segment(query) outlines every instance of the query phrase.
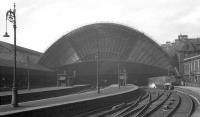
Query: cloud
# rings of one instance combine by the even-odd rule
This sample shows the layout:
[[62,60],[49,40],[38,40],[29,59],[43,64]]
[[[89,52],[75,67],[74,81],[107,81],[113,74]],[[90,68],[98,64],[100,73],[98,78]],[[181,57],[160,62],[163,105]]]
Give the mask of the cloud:
[[182,18],[178,21],[183,24],[187,23],[192,24],[199,24],[200,22],[200,14],[199,16],[200,12],[200,7],[198,7],[196,8],[186,15],[182,17],[180,17]]
[[[197,35],[200,25],[199,21],[200,15],[199,16],[200,8],[200,0],[194,0],[191,1],[187,0],[124,0],[126,1],[118,0],[61,0],[57,1],[53,0],[15,0],[17,5],[17,32],[18,44],[25,47],[40,51],[44,51],[54,42],[60,37],[78,27],[92,23],[99,22],[112,22],[121,23],[127,25],[131,27],[136,28],[145,33],[151,37],[159,43],[164,43],[165,41],[172,40],[181,32],[190,35]],[[4,16],[6,11],[12,6],[12,2],[7,0],[2,0],[0,3],[0,24],[2,23],[3,27],[5,26]],[[4,28],[0,28],[0,34],[3,34]],[[9,27],[9,32],[12,32],[12,28]]]

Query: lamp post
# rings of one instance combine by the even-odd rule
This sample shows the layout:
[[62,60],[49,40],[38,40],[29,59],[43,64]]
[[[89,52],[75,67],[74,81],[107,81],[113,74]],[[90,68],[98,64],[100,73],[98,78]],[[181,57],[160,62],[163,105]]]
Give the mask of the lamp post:
[[97,77],[96,81],[97,79],[96,83],[97,82],[96,84],[97,92],[99,94],[100,93],[99,80],[99,43],[97,39],[97,51],[96,58],[96,62],[97,66],[96,64],[97,70],[96,68],[97,72],[96,76],[97,74],[96,79]]
[[118,68],[117,66],[118,70],[118,87],[120,90],[120,63],[118,61]]
[[19,106],[18,104],[17,91],[17,87],[16,83],[17,85],[16,78],[16,15],[15,2],[14,4],[14,8],[12,11],[11,9],[6,12],[6,31],[4,35],[2,36],[5,37],[9,37],[8,33],[7,32],[7,21],[11,21],[9,22],[13,23],[14,33],[14,64],[13,75],[13,79],[12,94],[12,99],[11,103],[13,107],[17,107]]
[[118,60],[117,69],[118,81],[118,87],[120,90],[120,53],[118,53]]
[[27,89],[30,90],[30,78],[29,67],[29,63],[30,59],[28,55],[26,56],[27,62],[26,60],[27,64],[26,62],[27,68]]

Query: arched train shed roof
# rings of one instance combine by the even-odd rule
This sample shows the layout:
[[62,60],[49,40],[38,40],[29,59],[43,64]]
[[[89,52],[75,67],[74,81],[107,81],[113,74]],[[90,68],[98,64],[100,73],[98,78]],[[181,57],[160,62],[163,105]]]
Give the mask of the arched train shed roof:
[[144,64],[165,69],[172,69],[172,67],[169,56],[164,52],[160,46],[147,36],[145,34],[138,31],[132,28],[123,25],[110,23],[95,23],[97,24],[92,24],[84,26],[74,30],[67,34],[63,36],[58,40],[50,47],[47,50],[43,55],[39,61],[39,63],[43,65],[48,67],[53,68],[70,64],[82,62],[95,61],[97,53],[98,51],[100,60],[109,61],[118,61],[127,62],[140,63]]

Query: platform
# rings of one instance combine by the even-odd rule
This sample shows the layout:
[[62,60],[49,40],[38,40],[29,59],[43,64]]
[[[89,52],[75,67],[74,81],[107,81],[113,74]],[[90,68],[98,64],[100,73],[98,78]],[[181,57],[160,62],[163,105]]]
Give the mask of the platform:
[[176,90],[177,90],[188,95],[189,95],[195,99],[198,104],[197,103],[198,107],[194,110],[196,111],[192,114],[192,117],[200,117],[200,87],[195,87],[181,86],[176,86]]
[[138,87],[134,85],[128,85],[119,89],[117,85],[112,85],[110,86],[100,90],[102,91],[98,95],[97,91],[91,91],[83,93],[74,94],[63,96],[51,98],[38,100],[34,101],[25,102],[21,103],[19,103],[20,107],[14,108],[9,104],[10,105],[4,105],[0,107],[0,115],[5,115],[10,113],[14,113],[26,111],[31,110],[48,107],[51,106],[55,106],[69,103],[73,103],[81,101],[89,100],[97,98],[100,98],[108,96],[115,95],[131,91],[136,90]]
[[[52,87],[40,88],[28,90],[19,90],[18,93],[18,102],[25,102],[30,101],[43,99],[48,98],[56,97],[60,96],[67,95],[74,93],[85,91],[91,89],[91,86],[86,84],[84,85],[76,85],[69,87]],[[7,92],[1,92],[0,95],[0,105],[10,104],[8,103],[10,103],[12,98],[11,93],[13,92],[9,91],[5,91]]]
[[[86,86],[84,85],[72,85],[74,86],[64,87],[66,86],[58,87],[51,87],[37,88],[29,89],[31,90],[26,89],[18,90],[18,94],[32,93],[39,92],[50,91],[57,90],[66,89],[70,88],[68,89],[77,87],[82,86]],[[12,91],[1,91],[0,93],[0,97],[1,96],[11,95],[12,93]]]

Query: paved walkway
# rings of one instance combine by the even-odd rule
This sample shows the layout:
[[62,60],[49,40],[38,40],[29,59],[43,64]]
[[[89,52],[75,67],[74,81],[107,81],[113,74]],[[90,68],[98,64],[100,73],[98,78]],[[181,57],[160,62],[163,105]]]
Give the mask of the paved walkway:
[[[198,103],[198,107],[196,108],[194,114],[193,112],[192,117],[200,117],[200,87],[193,87],[181,86],[176,87],[179,88],[177,90],[181,91],[189,95],[194,98],[197,102]],[[182,89],[179,89],[180,88]]]
[[[72,85],[74,86],[66,87],[65,86],[59,87],[51,87],[39,88],[29,89],[31,90],[26,89],[18,90],[18,94],[30,93],[37,92],[50,91],[64,89],[77,87],[82,86],[86,86],[84,85]],[[0,91],[0,96],[11,95],[12,93],[12,91],[2,91],[1,93]]]
[[18,112],[31,110],[35,109],[48,107],[51,106],[55,106],[64,104],[77,102],[79,101],[90,100],[95,98],[99,98],[107,96],[114,95],[131,91],[132,90],[136,90],[138,87],[134,85],[128,85],[125,87],[121,87],[119,90],[117,85],[110,85],[112,86],[102,89],[101,90],[100,94],[97,94],[97,91],[91,91],[83,93],[75,94],[74,94],[63,96],[52,98],[45,99],[33,101],[25,102],[19,104],[20,106],[21,107],[13,108],[12,109],[11,105],[4,105],[0,107],[0,115],[4,115],[10,113],[14,113]]

